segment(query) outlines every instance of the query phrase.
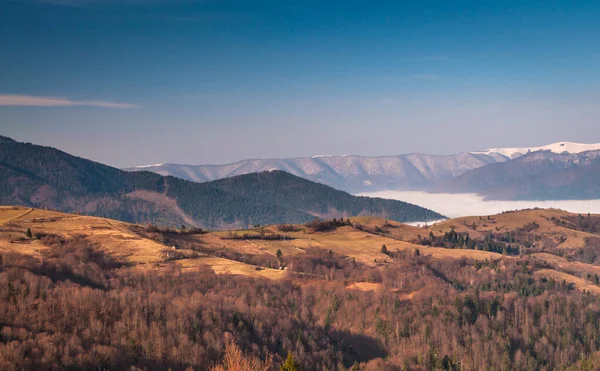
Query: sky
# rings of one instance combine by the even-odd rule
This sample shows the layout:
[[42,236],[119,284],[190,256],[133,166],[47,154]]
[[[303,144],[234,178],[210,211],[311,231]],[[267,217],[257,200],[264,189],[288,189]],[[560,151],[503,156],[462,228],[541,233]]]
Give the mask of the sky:
[[120,167],[158,163],[221,164],[248,158],[260,158],[352,154],[372,156],[412,153],[448,154],[497,147],[539,146],[559,141],[600,142],[600,1],[495,1],[357,1],[97,0],[0,0],[0,134],[19,140],[56,147],[73,154]]

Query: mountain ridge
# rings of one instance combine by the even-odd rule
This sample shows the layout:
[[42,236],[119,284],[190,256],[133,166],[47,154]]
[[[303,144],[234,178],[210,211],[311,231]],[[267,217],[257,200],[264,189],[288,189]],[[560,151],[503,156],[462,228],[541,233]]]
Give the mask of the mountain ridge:
[[[305,222],[328,212],[297,209],[291,206],[296,196],[293,192],[288,192],[276,202],[268,202],[257,197],[244,196],[231,187],[227,190],[215,183],[196,183],[170,176],[164,176],[148,171],[126,172],[97,162],[74,156],[54,148],[13,141],[2,141],[0,145],[0,203],[46,208],[112,218],[130,222],[148,222],[173,225],[190,224],[211,228],[232,227],[245,227],[249,225],[298,222]],[[272,180],[270,186],[304,188],[315,195],[307,205],[316,210],[318,205],[334,208],[338,216],[353,216],[354,211],[370,210],[367,212],[401,221],[441,218],[438,213],[399,201],[359,198],[331,188],[289,174],[265,173],[262,178],[277,178],[280,184]],[[250,189],[261,185],[252,182],[252,177],[237,179],[239,185]],[[357,209],[355,202],[361,205],[362,209]],[[253,189],[257,195],[261,189]]]
[[469,171],[492,164],[506,162],[527,154],[531,150],[548,150],[559,153],[561,148],[578,153],[584,149],[595,148],[600,149],[600,144],[587,144],[568,142],[558,142],[546,146],[522,148],[497,148],[484,151],[462,152],[451,155],[434,155],[418,153],[410,153],[393,156],[378,156],[374,157],[355,155],[316,155],[309,157],[247,159],[223,165],[186,165],[171,163],[148,165],[124,169],[128,171],[152,171],[162,175],[171,175],[196,182],[204,182],[249,173],[270,170],[282,170],[297,176],[353,193],[358,193],[387,190],[421,190],[430,191],[450,180]]
[[488,154],[495,153],[514,159],[531,152],[548,151],[558,154],[565,153],[576,154],[589,151],[600,150],[600,143],[588,143],[590,144],[571,142],[556,142],[548,145],[535,147],[507,148],[495,148],[482,151],[470,152],[476,154]]
[[555,153],[547,150],[529,153],[507,162],[494,164],[469,171],[439,186],[438,191],[461,193],[478,193],[491,200],[524,200],[593,199],[600,198],[600,150],[587,151],[575,154],[565,153]]
[[183,165],[167,163],[156,166],[148,165],[144,167],[126,168],[125,171],[152,171],[162,175],[170,175],[196,182],[204,182],[249,173],[272,170],[282,170],[297,176],[353,193],[368,191],[403,188],[408,190],[417,188],[430,187],[436,182],[447,179],[465,171],[504,159],[486,155],[463,153],[456,155],[434,155],[412,154],[393,156],[367,157],[354,155],[340,156],[299,157],[283,159],[249,159],[223,165]]

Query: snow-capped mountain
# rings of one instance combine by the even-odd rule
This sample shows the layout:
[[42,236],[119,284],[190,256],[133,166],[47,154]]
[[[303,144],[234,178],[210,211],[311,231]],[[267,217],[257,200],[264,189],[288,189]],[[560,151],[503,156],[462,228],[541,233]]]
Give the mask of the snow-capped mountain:
[[519,157],[531,152],[544,151],[550,151],[557,154],[569,153],[570,154],[577,154],[588,151],[600,150],[600,143],[592,144],[586,144],[570,142],[557,142],[549,145],[537,147],[519,148],[497,148],[489,149],[484,151],[470,152],[474,154],[483,154],[487,155],[498,154],[508,157],[512,159]]
[[250,159],[224,165],[191,165],[169,164],[149,165],[125,169],[131,171],[150,171],[165,175],[169,175],[197,182],[202,182],[255,172],[274,170],[282,170],[301,177],[353,193],[386,190],[429,190],[453,178],[472,170],[491,164],[509,161],[531,152],[542,150],[549,150],[555,153],[577,153],[600,148],[600,144],[585,144],[561,142],[542,147],[520,148],[498,148],[482,151],[461,153],[450,155],[407,154],[395,156],[367,157],[352,155],[319,155],[308,157],[281,159]]

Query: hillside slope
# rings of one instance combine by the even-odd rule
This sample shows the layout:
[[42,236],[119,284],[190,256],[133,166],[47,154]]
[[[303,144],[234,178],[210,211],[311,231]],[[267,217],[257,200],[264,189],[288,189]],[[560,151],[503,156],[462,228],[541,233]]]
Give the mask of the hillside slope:
[[398,221],[407,221],[411,216],[421,220],[434,220],[435,214],[418,206],[404,203],[391,205],[388,199],[353,196],[348,193],[339,191],[328,186],[308,181],[282,171],[271,171],[244,175],[214,181],[210,184],[231,194],[241,197],[248,198],[271,204],[282,205],[297,210],[301,210],[323,218],[332,218],[338,216],[376,215]]
[[[281,173],[265,173],[262,178],[274,177],[263,185],[254,182],[255,188],[244,188],[243,191],[209,182],[201,184],[172,177],[166,177],[150,172],[127,172],[85,159],[73,156],[53,148],[18,142],[5,138],[0,143],[0,203],[53,209],[107,217],[132,222],[148,222],[173,225],[190,224],[211,228],[239,227],[257,224],[292,223],[303,222],[322,214],[350,215],[357,210],[354,204],[356,198],[345,193],[293,176],[286,177],[286,189],[294,184],[295,189],[300,189],[313,195],[313,205],[328,205],[328,196],[340,201],[333,207],[315,207],[315,213],[296,207],[302,203],[297,199],[298,195],[288,192],[286,196],[268,199],[256,196],[248,197],[249,193],[259,195],[265,192],[260,186],[267,186],[280,189],[276,179],[281,179]],[[365,211],[400,221],[431,219],[441,217],[437,213],[398,201],[370,199],[362,199],[360,203]]]

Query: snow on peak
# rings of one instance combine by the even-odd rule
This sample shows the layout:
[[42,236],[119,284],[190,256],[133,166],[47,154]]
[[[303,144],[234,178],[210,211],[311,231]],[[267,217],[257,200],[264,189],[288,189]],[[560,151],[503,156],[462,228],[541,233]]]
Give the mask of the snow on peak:
[[550,150],[551,152],[560,154],[565,152],[573,154],[594,150],[600,150],[600,143],[590,144],[586,144],[570,142],[557,142],[549,145],[537,147],[515,148],[494,148],[484,151],[470,152],[474,154],[487,154],[485,155],[499,154],[511,158],[519,157],[530,152],[534,152],[542,150]]
[[313,158],[324,158],[341,157],[348,157],[352,155],[343,154],[345,155],[314,155],[310,157]]
[[165,164],[150,164],[152,165],[146,165],[136,166],[134,167],[140,169],[145,168],[158,167],[163,165]]

